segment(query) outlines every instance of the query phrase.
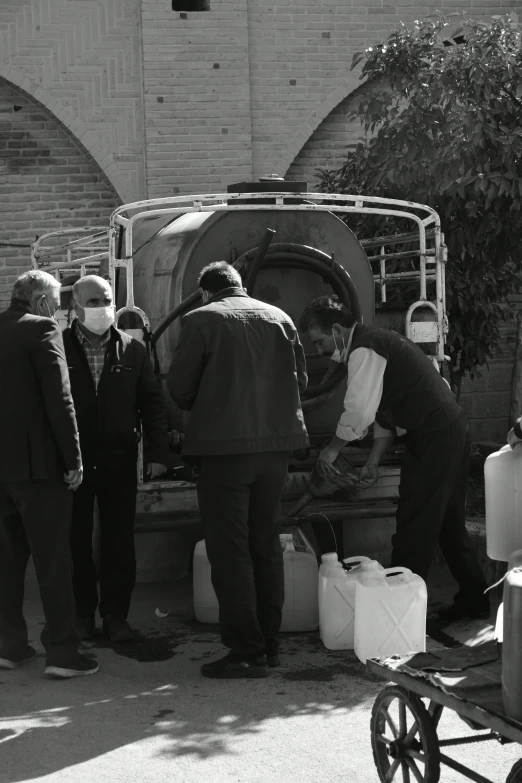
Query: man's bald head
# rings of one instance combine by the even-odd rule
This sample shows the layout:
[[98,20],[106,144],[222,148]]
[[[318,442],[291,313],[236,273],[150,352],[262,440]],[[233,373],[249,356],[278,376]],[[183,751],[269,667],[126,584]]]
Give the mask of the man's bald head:
[[74,306],[78,305],[82,308],[89,307],[105,307],[113,305],[113,296],[111,287],[108,281],[97,275],[87,275],[79,279],[73,286],[72,290],[74,302]]

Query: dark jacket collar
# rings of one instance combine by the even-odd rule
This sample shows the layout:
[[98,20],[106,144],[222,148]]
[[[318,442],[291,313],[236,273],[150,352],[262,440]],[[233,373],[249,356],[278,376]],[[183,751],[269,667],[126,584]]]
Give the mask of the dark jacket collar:
[[213,303],[221,300],[225,298],[237,296],[242,297],[247,297],[249,296],[245,289],[241,287],[231,287],[224,289],[214,295],[210,298],[208,304]]
[[14,310],[19,312],[32,313],[32,310],[29,304],[17,301],[13,301],[9,306],[8,310]]

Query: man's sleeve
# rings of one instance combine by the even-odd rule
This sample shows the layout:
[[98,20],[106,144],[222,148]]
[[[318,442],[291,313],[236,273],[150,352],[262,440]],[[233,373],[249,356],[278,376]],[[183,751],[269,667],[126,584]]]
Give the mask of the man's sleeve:
[[306,391],[308,380],[306,365],[306,361],[304,351],[296,329],[294,338],[293,347],[294,351],[299,391],[301,395]]
[[145,458],[147,462],[156,462],[170,466],[171,458],[168,436],[168,419],[161,386],[154,373],[147,351],[139,341],[133,341],[135,349],[141,353],[141,370],[137,388],[137,404],[143,426],[145,441]]
[[199,329],[187,319],[183,323],[179,339],[168,374],[167,384],[171,396],[181,410],[190,411],[193,406],[199,387],[204,366],[205,346],[203,337]]
[[348,442],[365,437],[367,429],[374,421],[382,397],[384,372],[386,367],[386,360],[371,349],[365,348],[358,348],[351,353],[348,363],[348,377],[347,388],[344,403],[344,411],[340,419],[336,432],[337,437]]
[[62,335],[58,326],[52,319],[43,319],[37,323],[37,336],[31,356],[40,384],[47,415],[56,445],[61,456],[66,472],[79,469],[82,464],[75,410],[71,392],[69,376]]

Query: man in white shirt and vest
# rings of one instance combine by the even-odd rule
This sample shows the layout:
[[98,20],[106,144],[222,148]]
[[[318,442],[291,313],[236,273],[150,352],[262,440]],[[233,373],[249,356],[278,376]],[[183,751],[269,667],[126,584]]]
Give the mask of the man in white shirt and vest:
[[370,425],[374,423],[374,441],[367,461],[360,471],[361,487],[372,487],[378,479],[380,461],[396,436],[403,436],[406,447],[402,462],[391,566],[404,566],[426,579],[438,542],[459,589],[452,606],[440,612],[440,619],[446,623],[465,617],[488,617],[490,600],[484,594],[487,585],[465,528],[465,501],[471,442],[464,412],[457,403],[449,386],[428,357],[413,342],[391,330],[356,323],[350,312],[333,296],[324,296],[313,301],[301,315],[300,330],[306,331],[319,352],[347,365],[348,375],[344,407],[335,435],[320,454],[320,460],[332,464],[344,446],[365,436]]

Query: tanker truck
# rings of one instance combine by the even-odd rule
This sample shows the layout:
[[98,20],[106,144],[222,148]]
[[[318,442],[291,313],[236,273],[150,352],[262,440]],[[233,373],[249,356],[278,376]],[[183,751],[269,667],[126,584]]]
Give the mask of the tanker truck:
[[[164,392],[174,453],[186,426],[187,414],[180,411],[167,393],[166,377],[185,313],[201,304],[196,283],[202,267],[215,260],[227,260],[239,270],[250,295],[281,308],[296,322],[311,299],[333,292],[352,309],[359,322],[395,329],[420,345],[440,370],[444,359],[444,344],[447,331],[444,279],[446,252],[438,214],[428,206],[411,202],[368,196],[308,192],[307,184],[270,177],[255,182],[230,185],[226,193],[168,197],[126,204],[113,211],[108,225],[56,231],[41,236],[32,246],[32,265],[53,273],[62,284],[62,307],[57,316],[63,327],[71,321],[70,301],[72,284],[81,276],[92,272],[109,278],[115,293],[117,325],[145,343]],[[139,486],[136,518],[138,577],[143,581],[183,577],[188,571],[193,546],[202,536],[196,493],[196,473],[176,456],[177,465],[155,481],[144,474],[142,451],[138,462]],[[400,470],[401,440],[395,443],[382,465],[380,478],[374,488],[317,499],[306,508],[300,523],[315,547],[331,551],[335,545],[345,557],[356,553],[386,559],[393,531]],[[284,515],[306,491],[308,478],[322,446],[332,437],[342,410],[346,381],[346,369],[318,354],[302,335],[310,384],[302,401],[311,447],[291,455],[282,505]],[[355,469],[365,463],[371,443],[371,434],[343,449],[343,455]]]

